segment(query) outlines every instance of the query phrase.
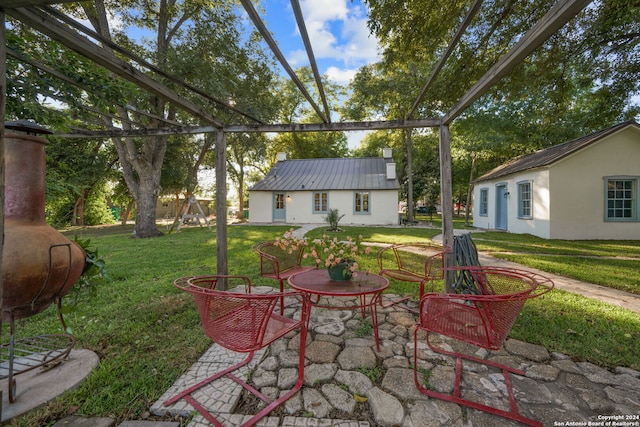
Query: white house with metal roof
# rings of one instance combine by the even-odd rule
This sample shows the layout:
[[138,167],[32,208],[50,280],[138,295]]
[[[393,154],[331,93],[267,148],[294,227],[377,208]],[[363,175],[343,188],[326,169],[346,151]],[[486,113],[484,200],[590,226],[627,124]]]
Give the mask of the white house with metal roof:
[[640,126],[635,121],[628,121],[581,138],[561,144],[515,159],[488,172],[475,181],[474,196],[473,225],[479,228],[504,230],[515,233],[527,233],[544,238],[574,240],[603,239],[640,240]]
[[390,149],[384,149],[383,158],[333,158],[288,160],[280,153],[278,161],[264,178],[249,190],[250,223],[324,223],[329,209],[338,209],[340,214],[346,215],[340,220],[340,225],[398,225],[398,194],[400,187]]

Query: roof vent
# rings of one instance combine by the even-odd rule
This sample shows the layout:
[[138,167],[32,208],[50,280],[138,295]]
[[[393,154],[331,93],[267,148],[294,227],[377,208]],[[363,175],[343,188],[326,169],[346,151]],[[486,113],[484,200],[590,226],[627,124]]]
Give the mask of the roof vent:
[[284,152],[278,152],[277,155],[277,161],[285,161],[286,159],[286,153]]
[[387,147],[388,148],[383,148],[383,158],[387,159],[391,159],[392,157],[392,149]]
[[387,179],[390,180],[395,180],[396,178],[396,164],[394,163],[386,163],[386,171]]

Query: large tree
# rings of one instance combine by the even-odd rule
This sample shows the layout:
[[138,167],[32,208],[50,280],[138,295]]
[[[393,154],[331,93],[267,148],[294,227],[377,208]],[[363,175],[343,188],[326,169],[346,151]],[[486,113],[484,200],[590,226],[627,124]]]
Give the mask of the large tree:
[[[475,176],[509,158],[566,141],[624,120],[638,118],[640,109],[634,99],[640,92],[640,7],[632,0],[611,0],[593,3],[549,39],[456,120],[451,127],[454,182],[470,182]],[[408,111],[460,23],[469,6],[468,1],[434,2],[423,0],[365,0],[370,8],[369,27],[383,45],[383,60],[360,70],[352,87],[354,91],[347,113],[352,116],[376,115],[395,119],[394,111]],[[474,83],[522,37],[524,30],[536,23],[553,4],[552,0],[516,2],[505,0],[481,4],[481,8],[415,111],[412,117],[438,117],[447,112]],[[465,201],[462,188],[456,196]]]
[[[155,39],[147,42],[143,54],[159,69],[167,71],[180,67],[184,58],[176,54],[184,45],[189,46],[193,38],[204,31],[209,38],[199,37],[209,42],[210,53],[215,54],[219,37],[223,37],[225,42],[232,41],[225,38],[233,27],[235,16],[225,7],[214,5],[204,1],[195,1],[180,3],[170,0],[162,0],[149,2],[133,0],[109,5],[109,12],[114,15],[121,16],[124,24],[123,30],[128,25],[138,26],[154,34]],[[156,136],[143,138],[113,138],[117,150],[125,181],[136,202],[136,215],[134,236],[143,238],[162,235],[156,226],[156,202],[162,192],[161,181],[161,173],[169,137],[165,136]],[[122,106],[116,107],[123,129],[132,129],[131,118],[141,121],[149,128],[164,126],[161,119],[174,120],[179,116],[175,106],[158,96],[151,95],[130,100],[131,104],[152,114],[150,120],[137,116]],[[82,3],[85,14],[97,32],[106,38],[127,42],[127,35],[118,29],[112,29],[109,24],[107,10],[102,0],[96,0],[92,3]],[[113,125],[113,118],[104,116],[106,124]],[[203,70],[194,66],[193,70]],[[210,62],[203,58],[202,62]]]
[[[499,116],[498,127],[511,122],[511,128],[520,127],[524,131],[517,138],[525,134],[536,149],[559,142],[565,137],[595,130],[622,120],[638,117],[638,107],[632,98],[640,93],[640,9],[633,0],[611,0],[593,3],[544,43],[468,111],[466,116],[495,114]],[[484,3],[416,112],[420,117],[430,117],[446,111],[501,57],[522,37],[523,31],[537,22],[555,2],[551,0],[517,2],[505,1]],[[384,58],[380,66],[385,75],[395,75],[399,70],[410,69],[423,79],[413,87],[415,98],[451,36],[460,24],[458,17],[467,12],[468,2],[459,1],[443,4],[420,0],[402,2],[403,8],[390,7],[392,2],[380,0],[365,0],[371,8],[369,26],[383,44]],[[487,132],[492,133],[491,121],[485,121]]]
[[[414,96],[412,88],[419,84],[421,77],[414,67],[406,66],[401,66],[396,69],[389,68],[383,63],[377,63],[361,68],[350,86],[351,92],[351,97],[341,110],[344,117],[354,120],[364,120],[382,117],[391,120],[401,120],[408,117]],[[413,146],[413,137],[421,135],[410,129],[393,132],[392,135],[399,138],[400,143],[393,143],[398,148],[395,152],[394,157],[398,163],[399,177],[402,187],[401,195],[406,197],[408,205],[412,207],[415,203],[414,198],[416,191],[413,187],[415,182],[413,170],[415,162],[413,158],[415,150]],[[409,209],[406,216],[409,221],[413,220],[413,209]],[[393,144],[391,140],[389,146]]]
[[[95,0],[91,3],[83,3],[84,12],[96,30],[103,36],[127,45],[132,44],[127,35],[128,28],[142,28],[146,34],[153,34],[152,38],[141,37],[137,40],[139,53],[158,68],[176,76],[219,99],[234,103],[237,85],[248,81],[256,83],[249,68],[244,68],[246,58],[251,56],[243,47],[248,35],[242,30],[242,21],[234,4],[198,0],[179,2],[172,0],[142,1],[132,0],[108,4],[108,13],[122,18],[122,27],[110,29],[107,10],[102,0]],[[172,137],[156,136],[143,138],[114,138],[126,183],[137,204],[135,237],[151,237],[161,235],[155,224],[155,207],[158,196],[162,193],[161,174],[167,148]],[[117,108],[123,128],[130,129],[129,119],[134,118],[149,128],[165,126],[163,120],[200,124],[177,109],[173,104],[158,96],[150,95],[129,100],[130,104],[149,113],[146,118],[132,113],[124,108]],[[155,76],[172,89],[186,97],[193,97],[194,101],[205,105],[213,116],[224,116],[228,112],[218,104],[202,100],[170,81],[166,81],[160,76]],[[192,179],[197,171],[197,164],[203,162],[210,145],[210,138],[204,138],[189,175]],[[246,96],[252,91],[244,90],[239,96]],[[105,116],[105,121],[111,125],[112,119]],[[190,185],[185,181],[185,190],[189,192]],[[176,142],[184,140],[175,136]]]

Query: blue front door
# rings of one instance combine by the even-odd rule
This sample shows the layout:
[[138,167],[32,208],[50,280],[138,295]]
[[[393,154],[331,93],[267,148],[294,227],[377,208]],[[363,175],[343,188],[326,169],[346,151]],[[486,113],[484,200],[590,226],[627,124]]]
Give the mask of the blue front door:
[[273,222],[286,222],[286,215],[285,194],[283,193],[273,193]]
[[507,213],[508,215],[507,206],[507,189],[506,185],[502,184],[496,186],[496,222],[495,227],[496,229],[505,230],[507,229]]

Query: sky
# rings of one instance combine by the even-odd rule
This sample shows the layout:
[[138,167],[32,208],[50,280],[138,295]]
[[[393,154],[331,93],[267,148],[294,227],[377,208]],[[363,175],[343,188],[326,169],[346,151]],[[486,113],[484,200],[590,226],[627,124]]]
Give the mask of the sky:
[[[351,80],[360,67],[379,60],[377,40],[367,30],[367,12],[365,6],[358,0],[299,0],[319,70],[337,83],[346,84]],[[303,42],[298,31],[290,0],[263,0],[263,5],[266,11],[262,17],[267,27],[272,33],[282,52],[294,69],[309,64]]]
[[[361,66],[379,61],[378,42],[367,29],[367,10],[360,0],[300,0],[300,5],[313,51],[320,73],[337,83],[346,87]],[[263,0],[264,14],[259,12],[267,28],[272,34],[282,53],[294,70],[301,66],[310,65],[295,19],[290,0]],[[356,148],[365,132],[348,132],[349,148]]]

